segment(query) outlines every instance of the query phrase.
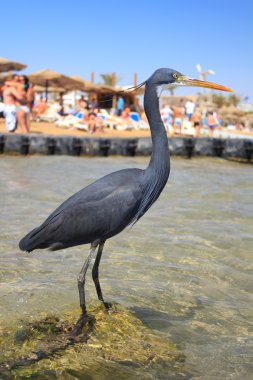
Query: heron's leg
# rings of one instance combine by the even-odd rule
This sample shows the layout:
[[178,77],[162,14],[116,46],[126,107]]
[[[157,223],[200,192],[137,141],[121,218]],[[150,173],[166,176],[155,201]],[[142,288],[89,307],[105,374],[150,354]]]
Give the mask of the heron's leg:
[[80,306],[82,310],[82,314],[84,315],[87,314],[85,299],[85,290],[84,292],[85,279],[86,273],[90,263],[95,253],[96,249],[96,247],[91,247],[91,249],[89,255],[84,264],[79,274],[77,279],[78,281],[78,285],[80,302]]
[[84,264],[79,274],[77,279],[78,281],[78,285],[80,302],[80,306],[82,310],[82,312],[71,333],[70,337],[75,339],[79,334],[81,334],[83,328],[86,324],[91,322],[92,318],[88,316],[86,308],[85,297],[84,284],[85,286],[85,278],[87,270],[92,259],[95,253],[97,246],[91,246],[91,249],[89,255]]
[[101,244],[100,242],[94,265],[92,271],[92,276],[96,289],[98,298],[104,305],[107,309],[111,306],[110,304],[104,301],[102,292],[99,280],[99,267],[100,261],[102,254],[104,246],[104,242],[102,242]]

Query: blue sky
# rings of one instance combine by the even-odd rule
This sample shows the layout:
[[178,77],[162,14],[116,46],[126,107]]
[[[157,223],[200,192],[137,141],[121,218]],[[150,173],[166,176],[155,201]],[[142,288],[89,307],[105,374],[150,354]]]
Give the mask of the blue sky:
[[95,81],[101,81],[99,74],[115,72],[122,78],[120,85],[132,84],[134,72],[138,72],[139,83],[148,78],[154,70],[160,67],[170,67],[192,77],[197,77],[196,64],[200,63],[203,69],[213,69],[216,73],[207,79],[226,85],[242,96],[249,95],[253,102],[253,0],[247,0],[198,0],[158,0],[154,1],[134,0],[125,2],[117,0],[98,1],[74,0],[67,1],[63,0],[23,1],[12,0],[1,2],[1,41],[0,56],[26,63],[28,67],[26,72],[30,73],[45,68],[49,68],[67,75],[78,75],[90,80],[90,72],[95,71]]

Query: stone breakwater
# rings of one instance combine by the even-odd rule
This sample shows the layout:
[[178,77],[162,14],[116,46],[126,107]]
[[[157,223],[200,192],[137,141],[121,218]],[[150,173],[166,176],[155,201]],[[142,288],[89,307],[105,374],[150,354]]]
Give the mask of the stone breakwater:
[[[17,134],[0,134],[0,154],[15,154],[26,155],[30,154],[51,155],[97,156],[121,155],[126,156],[147,156],[151,154],[152,150],[152,143],[150,138],[107,138],[85,137],[63,136],[40,135],[34,134],[25,135]],[[169,146],[171,155],[187,157],[208,156],[232,158],[237,158],[249,161],[253,158],[253,140],[245,139],[220,139],[200,138],[174,137],[169,139]]]

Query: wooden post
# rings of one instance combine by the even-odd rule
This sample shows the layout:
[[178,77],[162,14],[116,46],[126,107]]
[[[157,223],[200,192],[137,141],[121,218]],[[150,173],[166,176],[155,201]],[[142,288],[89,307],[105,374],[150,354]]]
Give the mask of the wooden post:
[[[89,102],[89,104],[92,100],[94,95],[94,92],[89,92],[88,98]],[[93,84],[94,82],[94,73],[92,70],[90,77],[90,80]]]
[[112,101],[112,108],[116,109],[114,108],[116,108],[117,99],[116,95],[114,95]]
[[48,80],[46,80],[45,83],[45,92],[46,104],[48,101]]
[[[135,106],[137,106],[138,103],[137,98],[137,90],[134,90],[133,95],[133,101]],[[133,85],[136,87],[138,83],[138,78],[137,73],[134,73],[134,79],[133,83],[134,81]]]
[[116,75],[114,71],[112,74],[112,86],[115,87],[116,85]]
[[137,73],[134,73],[134,81],[133,85],[136,86],[137,86],[138,82],[138,77]]
[[59,104],[61,107],[60,112],[63,113],[64,111],[64,104],[63,97],[64,93],[62,92],[60,92],[59,97]]

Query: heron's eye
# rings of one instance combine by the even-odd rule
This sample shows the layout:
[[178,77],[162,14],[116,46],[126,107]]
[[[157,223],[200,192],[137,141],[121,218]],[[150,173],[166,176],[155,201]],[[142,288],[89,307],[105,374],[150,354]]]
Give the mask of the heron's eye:
[[178,74],[176,73],[174,73],[173,76],[174,79],[178,79]]

